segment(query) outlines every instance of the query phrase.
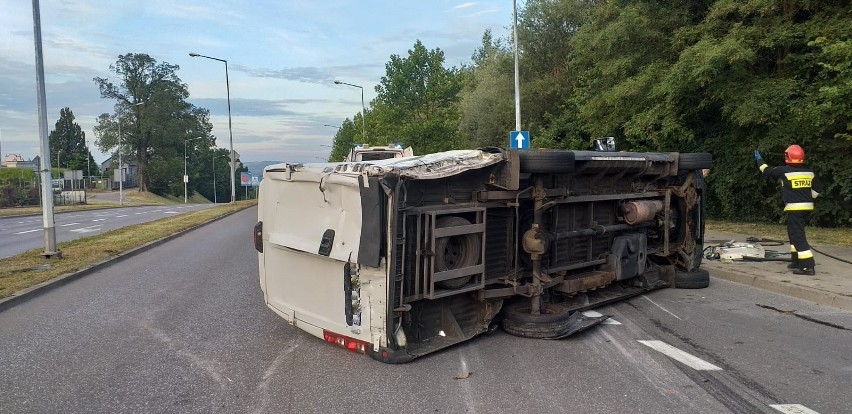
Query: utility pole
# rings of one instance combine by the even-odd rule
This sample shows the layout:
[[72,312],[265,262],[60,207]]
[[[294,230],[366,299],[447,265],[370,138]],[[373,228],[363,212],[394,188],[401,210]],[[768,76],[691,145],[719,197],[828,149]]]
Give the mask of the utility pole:
[[47,114],[44,71],[40,17],[39,0],[32,0],[34,31],[35,58],[37,85],[37,93],[39,120],[40,151],[43,167],[40,171],[42,178],[42,186],[41,191],[43,203],[42,213],[44,233],[45,249],[42,255],[47,258],[54,257],[61,258],[61,253],[57,248],[54,215],[50,160],[50,155]]

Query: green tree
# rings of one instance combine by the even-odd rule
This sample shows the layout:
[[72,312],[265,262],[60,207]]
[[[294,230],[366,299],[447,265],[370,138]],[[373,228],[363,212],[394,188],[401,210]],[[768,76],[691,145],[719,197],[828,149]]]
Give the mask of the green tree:
[[97,174],[98,166],[87,147],[85,135],[79,124],[75,122],[75,118],[73,113],[70,108],[66,107],[60,110],[60,116],[55,125],[55,129],[50,132],[49,137],[49,146],[51,153],[51,165],[58,162],[57,168],[66,168],[72,170],[82,170],[88,176]]
[[[178,187],[182,195],[183,157],[184,141],[201,137],[206,139],[193,141],[194,148],[203,147],[208,148],[216,143],[211,133],[212,127],[209,121],[209,111],[185,102],[189,95],[187,88],[177,75],[178,66],[165,63],[159,63],[148,55],[128,53],[120,56],[110,69],[119,79],[116,83],[106,78],[94,78],[100,89],[102,98],[116,100],[114,114],[100,114],[95,131],[99,148],[103,151],[117,150],[137,163],[139,191],[148,191],[149,184],[153,192],[161,194],[176,192]],[[119,121],[120,125],[122,148],[118,148]],[[156,166],[149,171],[151,162]]]
[[[582,26],[590,21],[603,2],[583,0],[529,0],[519,12],[520,101],[522,128],[531,131],[533,146],[553,148],[587,148],[590,142],[589,135],[578,118],[575,96],[576,73],[570,64],[573,52],[571,40]],[[511,39],[494,39],[490,31],[486,31],[482,39],[483,43],[473,56],[472,74],[462,96],[460,131],[477,146],[494,145],[506,146],[508,131],[515,129],[514,98],[514,57]]]
[[471,147],[506,146],[508,131],[514,130],[514,62],[512,52],[498,39],[494,39],[489,28],[482,37],[482,44],[472,57],[473,66],[467,69],[469,73],[465,87],[461,94],[459,109],[459,129],[461,134],[466,137]]
[[356,143],[356,137],[358,134],[358,130],[354,122],[346,118],[334,138],[331,152],[328,160],[332,162],[340,162],[345,158]]
[[849,40],[852,29],[848,1],[807,1],[719,0],[715,1],[678,1],[665,3],[646,1],[605,3],[590,23],[583,26],[573,40],[573,64],[578,70],[578,87],[574,98],[581,120],[592,134],[619,136],[626,149],[677,151],[710,151],[717,160],[708,181],[709,210],[718,217],[780,220],[782,211],[777,188],[756,172],[751,160],[751,151],[757,147],[772,164],[781,164],[783,148],[794,142],[805,146],[809,162],[827,184],[813,217],[820,224],[849,224],[852,218],[848,205],[852,200],[852,162],[846,154],[852,153],[850,138],[852,98],[852,45]]
[[392,55],[386,66],[386,75],[382,77],[380,83],[376,88],[377,96],[373,102],[373,108],[369,115],[371,126],[370,144],[381,145],[398,142],[412,147],[417,154],[428,153],[456,148],[462,143],[458,131],[458,104],[463,84],[463,76],[458,68],[444,68],[444,53],[440,49],[428,50],[418,39],[406,57]]

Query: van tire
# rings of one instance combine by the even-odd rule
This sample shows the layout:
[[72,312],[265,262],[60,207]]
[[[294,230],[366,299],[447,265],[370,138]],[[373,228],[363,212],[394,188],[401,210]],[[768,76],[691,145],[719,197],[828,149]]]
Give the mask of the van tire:
[[[434,253],[435,267],[436,272],[456,269],[475,265],[479,263],[481,252],[481,242],[478,234],[465,234],[461,235],[440,238],[435,241]],[[469,225],[473,224],[466,219],[456,216],[445,216],[438,219],[436,223],[436,228],[442,228]],[[436,286],[446,289],[458,289],[465,286],[474,275],[470,275],[437,282]]]
[[518,152],[520,164],[519,167],[521,173],[569,173],[574,171],[575,163],[575,154],[571,151],[555,151],[533,150],[522,150]]
[[684,289],[696,289],[707,288],[710,283],[710,276],[708,271],[704,269],[698,269],[690,272],[676,272],[674,284],[675,288]]
[[708,169],[712,167],[712,154],[708,153],[680,153],[678,164],[678,168],[680,171],[684,171],[704,169]]
[[527,338],[542,339],[557,338],[567,333],[570,328],[570,320],[571,313],[566,307],[555,304],[542,304],[541,309],[542,313],[538,315],[530,315],[530,304],[528,300],[523,300],[504,307],[503,312],[504,318],[502,324],[504,330],[511,335]]

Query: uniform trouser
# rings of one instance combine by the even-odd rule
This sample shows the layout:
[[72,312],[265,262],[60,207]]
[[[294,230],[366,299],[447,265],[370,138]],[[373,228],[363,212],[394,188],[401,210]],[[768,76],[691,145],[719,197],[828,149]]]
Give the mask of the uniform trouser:
[[792,262],[797,268],[804,269],[813,269],[815,265],[813,254],[807,240],[805,230],[805,224],[810,215],[810,211],[792,211],[787,213],[787,229],[791,247]]

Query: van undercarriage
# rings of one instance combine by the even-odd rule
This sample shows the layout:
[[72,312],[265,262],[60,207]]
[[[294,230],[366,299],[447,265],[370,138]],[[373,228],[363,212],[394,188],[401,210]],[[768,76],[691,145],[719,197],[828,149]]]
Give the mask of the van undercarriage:
[[[508,154],[507,161],[488,168],[470,170],[444,178],[424,180],[385,175],[392,215],[387,240],[391,278],[387,323],[389,347],[372,355],[388,362],[403,362],[488,332],[500,323],[511,334],[535,338],[562,338],[605,319],[585,317],[579,312],[659,288],[676,285],[680,276],[686,285],[706,276],[699,271],[703,241],[702,182],[696,168],[710,163],[709,154],[651,154],[545,151]],[[683,157],[687,165],[677,168]]]

